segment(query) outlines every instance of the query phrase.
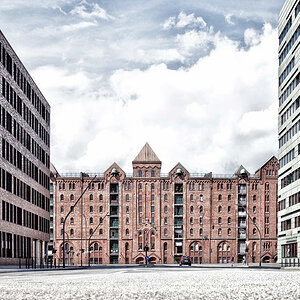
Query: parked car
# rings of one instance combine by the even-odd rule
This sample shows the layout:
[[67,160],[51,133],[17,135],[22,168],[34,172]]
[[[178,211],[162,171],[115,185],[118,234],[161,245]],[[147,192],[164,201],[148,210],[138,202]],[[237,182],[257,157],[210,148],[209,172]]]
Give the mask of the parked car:
[[188,265],[191,266],[191,260],[189,256],[182,256],[180,260],[179,266],[180,264],[180,266],[184,265]]

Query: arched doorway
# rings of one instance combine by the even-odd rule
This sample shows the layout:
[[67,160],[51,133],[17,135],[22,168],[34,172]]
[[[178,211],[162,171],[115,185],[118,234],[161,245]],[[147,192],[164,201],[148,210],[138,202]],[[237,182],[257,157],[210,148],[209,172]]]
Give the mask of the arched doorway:
[[152,256],[152,257],[149,258],[149,264],[156,264],[156,258]]
[[95,264],[95,265],[104,263],[103,262],[102,259],[102,248],[101,244],[97,241],[96,241],[90,244],[90,264]]
[[262,259],[262,262],[265,263],[270,263],[271,261],[271,257],[269,255],[265,255]]
[[63,249],[65,252],[65,264],[68,265],[74,265],[74,247],[73,243],[69,242],[65,242],[65,247],[63,247],[63,243],[62,242],[59,248],[59,263],[62,263],[63,261]]
[[217,247],[217,251],[218,255],[217,260],[218,263],[227,264],[225,263],[230,263],[231,259],[231,248],[229,244],[225,241],[223,241],[219,243]]
[[191,262],[195,264],[201,264],[203,261],[202,257],[203,253],[203,248],[202,244],[198,241],[194,241],[196,242],[191,243],[189,249],[189,255],[191,259]]
[[138,257],[136,260],[136,264],[144,264],[144,257]]

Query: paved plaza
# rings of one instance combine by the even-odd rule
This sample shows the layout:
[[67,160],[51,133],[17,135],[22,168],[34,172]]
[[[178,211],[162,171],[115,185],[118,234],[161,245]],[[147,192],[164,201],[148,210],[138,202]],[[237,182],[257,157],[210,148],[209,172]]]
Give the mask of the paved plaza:
[[276,269],[225,268],[165,267],[151,267],[135,266],[127,268],[113,268],[65,270],[10,272],[0,273],[0,299],[11,299],[15,300],[22,299],[95,299],[300,299],[300,278],[299,269],[280,270]]

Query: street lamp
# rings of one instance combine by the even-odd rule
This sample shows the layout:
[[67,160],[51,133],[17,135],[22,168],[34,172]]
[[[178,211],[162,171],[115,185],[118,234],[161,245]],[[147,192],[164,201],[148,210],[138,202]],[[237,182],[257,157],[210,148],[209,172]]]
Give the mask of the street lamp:
[[97,175],[95,175],[91,181],[89,183],[85,189],[77,200],[74,204],[70,209],[66,216],[65,217],[63,223],[63,268],[65,268],[65,235],[65,227],[66,221],[69,215],[73,212],[75,207],[81,199],[89,187],[90,187],[91,183],[95,182]]
[[[96,231],[98,228],[102,223],[101,224],[99,219],[99,223],[96,227],[92,232],[90,235],[90,236],[88,240],[88,265],[90,268],[90,241],[93,235]],[[110,216],[110,213],[108,213],[103,217],[102,221],[106,218],[104,217]]]

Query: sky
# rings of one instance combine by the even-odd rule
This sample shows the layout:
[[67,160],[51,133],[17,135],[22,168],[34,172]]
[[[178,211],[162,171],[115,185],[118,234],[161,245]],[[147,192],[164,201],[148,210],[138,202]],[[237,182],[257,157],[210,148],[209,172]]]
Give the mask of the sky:
[[277,152],[278,69],[278,37],[277,28],[278,14],[285,0],[178,0],[174,1],[158,0],[42,0],[1,0],[0,11],[0,28],[37,84],[51,106],[51,161],[60,173],[85,171],[104,172],[115,161],[125,172],[132,173],[132,161],[147,141],[162,162],[162,172],[167,173],[179,162],[192,173],[211,171],[216,174],[232,174],[241,164],[252,174]]

